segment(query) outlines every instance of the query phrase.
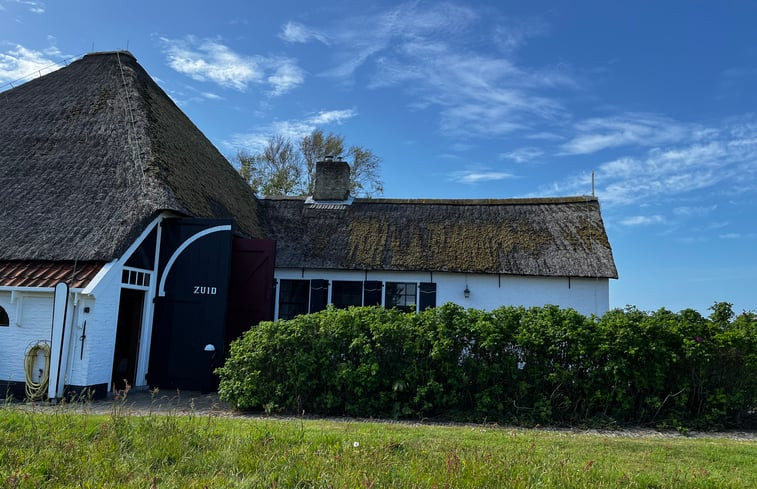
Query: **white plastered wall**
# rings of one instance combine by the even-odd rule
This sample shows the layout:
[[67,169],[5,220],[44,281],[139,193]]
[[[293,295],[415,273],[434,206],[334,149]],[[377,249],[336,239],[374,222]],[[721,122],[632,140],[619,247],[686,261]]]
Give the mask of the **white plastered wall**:
[[[278,268],[274,271],[275,279],[303,279],[348,280],[358,281],[371,280],[386,282],[432,282],[437,284],[436,305],[452,302],[467,307],[489,310],[505,305],[526,306],[541,306],[552,304],[565,308],[572,308],[585,315],[601,315],[609,309],[609,280],[605,278],[538,277],[489,274],[470,274],[443,272],[432,272],[352,271],[338,270]],[[278,317],[278,287],[277,289],[275,317]],[[463,295],[466,285],[470,293],[468,299]],[[329,287],[329,303],[331,298],[331,287]]]
[[[70,292],[66,317],[66,335],[70,338],[68,351],[63,353],[67,359],[63,381],[65,385],[93,385],[107,382],[109,376],[101,374],[103,370],[107,370],[104,351],[111,350],[112,363],[112,347],[108,346],[115,341],[115,330],[111,331],[109,325],[115,325],[114,315],[117,314],[118,290],[110,294],[105,287],[95,308],[95,297],[90,295],[84,296],[77,291]],[[10,291],[0,291],[0,304],[9,314],[10,323],[9,327],[0,327],[0,379],[21,382],[25,382],[24,357],[31,346],[40,341],[50,342],[51,338],[54,295],[51,290],[27,288]],[[84,355],[81,355],[82,345],[81,339],[85,319],[87,323],[86,338],[84,344]],[[83,313],[85,307],[89,307],[90,313]],[[93,368],[97,375],[92,375]]]
[[0,328],[0,380],[25,382],[24,358],[28,348],[39,341],[50,342],[52,325],[53,291],[28,292],[14,291],[0,291],[0,305],[8,314],[10,322],[9,326]]

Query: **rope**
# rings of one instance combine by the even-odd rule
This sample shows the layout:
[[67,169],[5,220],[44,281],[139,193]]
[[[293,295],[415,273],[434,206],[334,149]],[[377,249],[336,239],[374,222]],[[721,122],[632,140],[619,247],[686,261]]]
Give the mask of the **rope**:
[[[25,389],[26,395],[29,400],[41,400],[47,392],[49,380],[50,366],[50,345],[45,342],[39,342],[30,348],[25,357],[25,370],[26,384]],[[34,382],[34,370],[36,361],[40,352],[44,354],[44,367],[40,370],[40,382]]]
[[[120,55],[117,51],[116,55],[118,63],[125,96],[127,104],[129,117],[130,118],[131,128],[134,133],[134,140],[133,142],[136,149],[133,151],[135,158],[135,163],[141,171],[142,175],[142,179],[140,184],[144,192],[144,181],[145,175],[143,162],[141,156],[141,149],[139,143],[135,120],[132,107],[131,101],[122,63],[121,64]],[[127,135],[131,140],[131,133],[127,130]]]

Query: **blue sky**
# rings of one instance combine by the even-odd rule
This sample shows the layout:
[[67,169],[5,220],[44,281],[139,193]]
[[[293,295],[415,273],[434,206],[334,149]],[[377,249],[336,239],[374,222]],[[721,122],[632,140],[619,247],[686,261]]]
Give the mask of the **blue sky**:
[[127,49],[226,156],[241,148],[255,150],[273,133],[298,137],[317,127],[344,135],[348,143],[366,146],[381,156],[386,198],[499,198],[590,194],[592,173],[621,279],[611,282],[611,307],[633,304],[644,310],[695,308],[704,313],[715,300],[732,302],[736,311],[757,309],[757,113],[757,5],[751,2],[649,1],[619,2],[512,1],[450,2],[318,1],[235,2],[137,1],[127,2],[0,0],[0,91],[10,88],[7,83],[49,70],[52,65],[88,52]]

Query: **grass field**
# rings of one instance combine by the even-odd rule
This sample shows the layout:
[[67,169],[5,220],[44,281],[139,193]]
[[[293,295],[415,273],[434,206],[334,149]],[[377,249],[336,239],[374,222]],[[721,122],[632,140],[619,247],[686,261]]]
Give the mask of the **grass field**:
[[61,487],[208,488],[231,487],[270,488],[442,488],[472,487],[543,488],[647,487],[662,488],[757,488],[757,442],[714,438],[699,439],[617,437],[532,430],[519,430],[485,426],[439,426],[305,420],[266,420],[167,415],[127,416],[116,410],[110,415],[65,412],[46,414],[10,407],[0,408],[0,487]]

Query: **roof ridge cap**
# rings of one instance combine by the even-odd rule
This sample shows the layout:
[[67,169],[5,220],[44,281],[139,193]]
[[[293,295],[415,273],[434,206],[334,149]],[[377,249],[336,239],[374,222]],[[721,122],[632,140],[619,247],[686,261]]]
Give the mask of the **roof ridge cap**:
[[91,57],[96,56],[105,56],[122,55],[127,56],[131,58],[135,61],[137,61],[136,55],[127,50],[113,50],[111,51],[97,51],[88,53],[83,56],[83,58]]
[[544,197],[522,198],[484,199],[405,199],[383,198],[356,198],[355,203],[397,204],[420,205],[538,205],[589,202],[598,202],[597,196],[565,196],[563,197]]

